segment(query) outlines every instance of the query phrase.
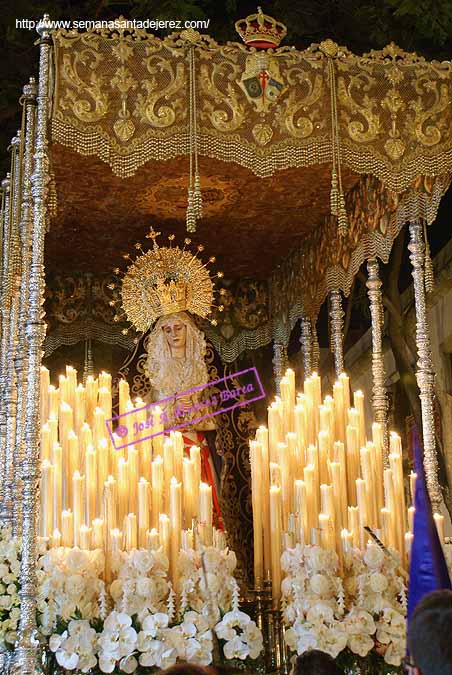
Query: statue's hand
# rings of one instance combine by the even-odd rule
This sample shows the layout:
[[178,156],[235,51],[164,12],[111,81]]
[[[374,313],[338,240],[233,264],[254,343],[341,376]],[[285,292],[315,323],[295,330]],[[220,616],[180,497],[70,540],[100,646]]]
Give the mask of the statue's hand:
[[177,405],[184,411],[191,407],[192,403],[190,395],[185,395],[181,396],[178,396],[176,400]]

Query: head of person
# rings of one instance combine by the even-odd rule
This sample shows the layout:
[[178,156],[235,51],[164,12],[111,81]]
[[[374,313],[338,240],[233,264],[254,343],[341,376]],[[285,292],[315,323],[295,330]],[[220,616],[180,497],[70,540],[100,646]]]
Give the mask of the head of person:
[[305,652],[297,657],[291,672],[291,675],[344,675],[342,669],[336,664],[334,659],[328,654],[319,650],[314,649]]
[[216,675],[213,669],[208,667],[204,667],[196,664],[180,662],[162,671],[162,675]]
[[410,656],[407,662],[407,670],[410,675],[452,675],[452,590],[439,590],[426,595],[416,607],[409,623],[408,632],[408,648]]

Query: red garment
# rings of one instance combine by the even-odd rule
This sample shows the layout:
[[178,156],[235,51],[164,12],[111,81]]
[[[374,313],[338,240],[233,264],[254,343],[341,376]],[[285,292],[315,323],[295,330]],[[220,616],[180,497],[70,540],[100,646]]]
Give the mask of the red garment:
[[214,524],[217,529],[224,530],[223,521],[218,496],[217,483],[210,459],[210,449],[205,434],[201,431],[190,432],[196,434],[196,442],[182,431],[184,443],[184,450],[186,455],[190,456],[190,447],[194,445],[198,445],[200,449],[201,465],[201,480],[212,487],[212,498],[214,510]]

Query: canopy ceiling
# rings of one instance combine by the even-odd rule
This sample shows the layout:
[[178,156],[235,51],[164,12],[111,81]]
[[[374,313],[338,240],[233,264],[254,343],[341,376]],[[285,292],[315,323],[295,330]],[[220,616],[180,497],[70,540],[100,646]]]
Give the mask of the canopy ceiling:
[[[135,242],[142,242],[151,225],[165,234],[175,233],[180,244],[187,235],[185,221],[187,193],[188,158],[182,157],[162,162],[150,161],[130,178],[118,178],[97,157],[83,157],[61,145],[53,144],[51,150],[52,168],[54,173],[58,209],[46,239],[46,268],[52,273],[92,272],[98,274],[109,274],[115,266],[123,264],[121,253],[132,253]],[[204,215],[197,225],[197,232],[192,239],[205,245],[207,255],[216,255],[219,267],[229,279],[248,277],[267,280],[274,268],[291,250],[300,246],[304,238],[329,214],[330,168],[326,165],[287,169],[267,178],[258,177],[245,167],[203,157],[200,161],[201,183]],[[343,173],[344,186],[347,190],[358,182],[359,176],[348,170]]]

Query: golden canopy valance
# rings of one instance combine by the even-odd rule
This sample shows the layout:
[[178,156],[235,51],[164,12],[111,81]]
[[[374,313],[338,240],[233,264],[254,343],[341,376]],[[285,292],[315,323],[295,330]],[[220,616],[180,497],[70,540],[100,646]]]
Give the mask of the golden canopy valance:
[[[428,62],[415,54],[407,54],[393,44],[380,51],[358,56],[328,40],[302,52],[290,47],[260,51],[234,43],[222,45],[191,30],[161,40],[138,29],[134,32],[97,30],[84,33],[62,30],[55,32],[55,95],[52,113],[52,139],[85,154],[96,155],[109,163],[115,174],[131,176],[149,159],[169,159],[189,152],[189,52],[193,49],[198,145],[199,154],[241,164],[261,176],[269,176],[279,169],[331,162],[334,149],[340,162],[358,173],[373,174],[395,192],[403,192],[419,174],[433,176],[452,170],[452,63]],[[337,134],[334,130],[333,98],[337,107]]]

